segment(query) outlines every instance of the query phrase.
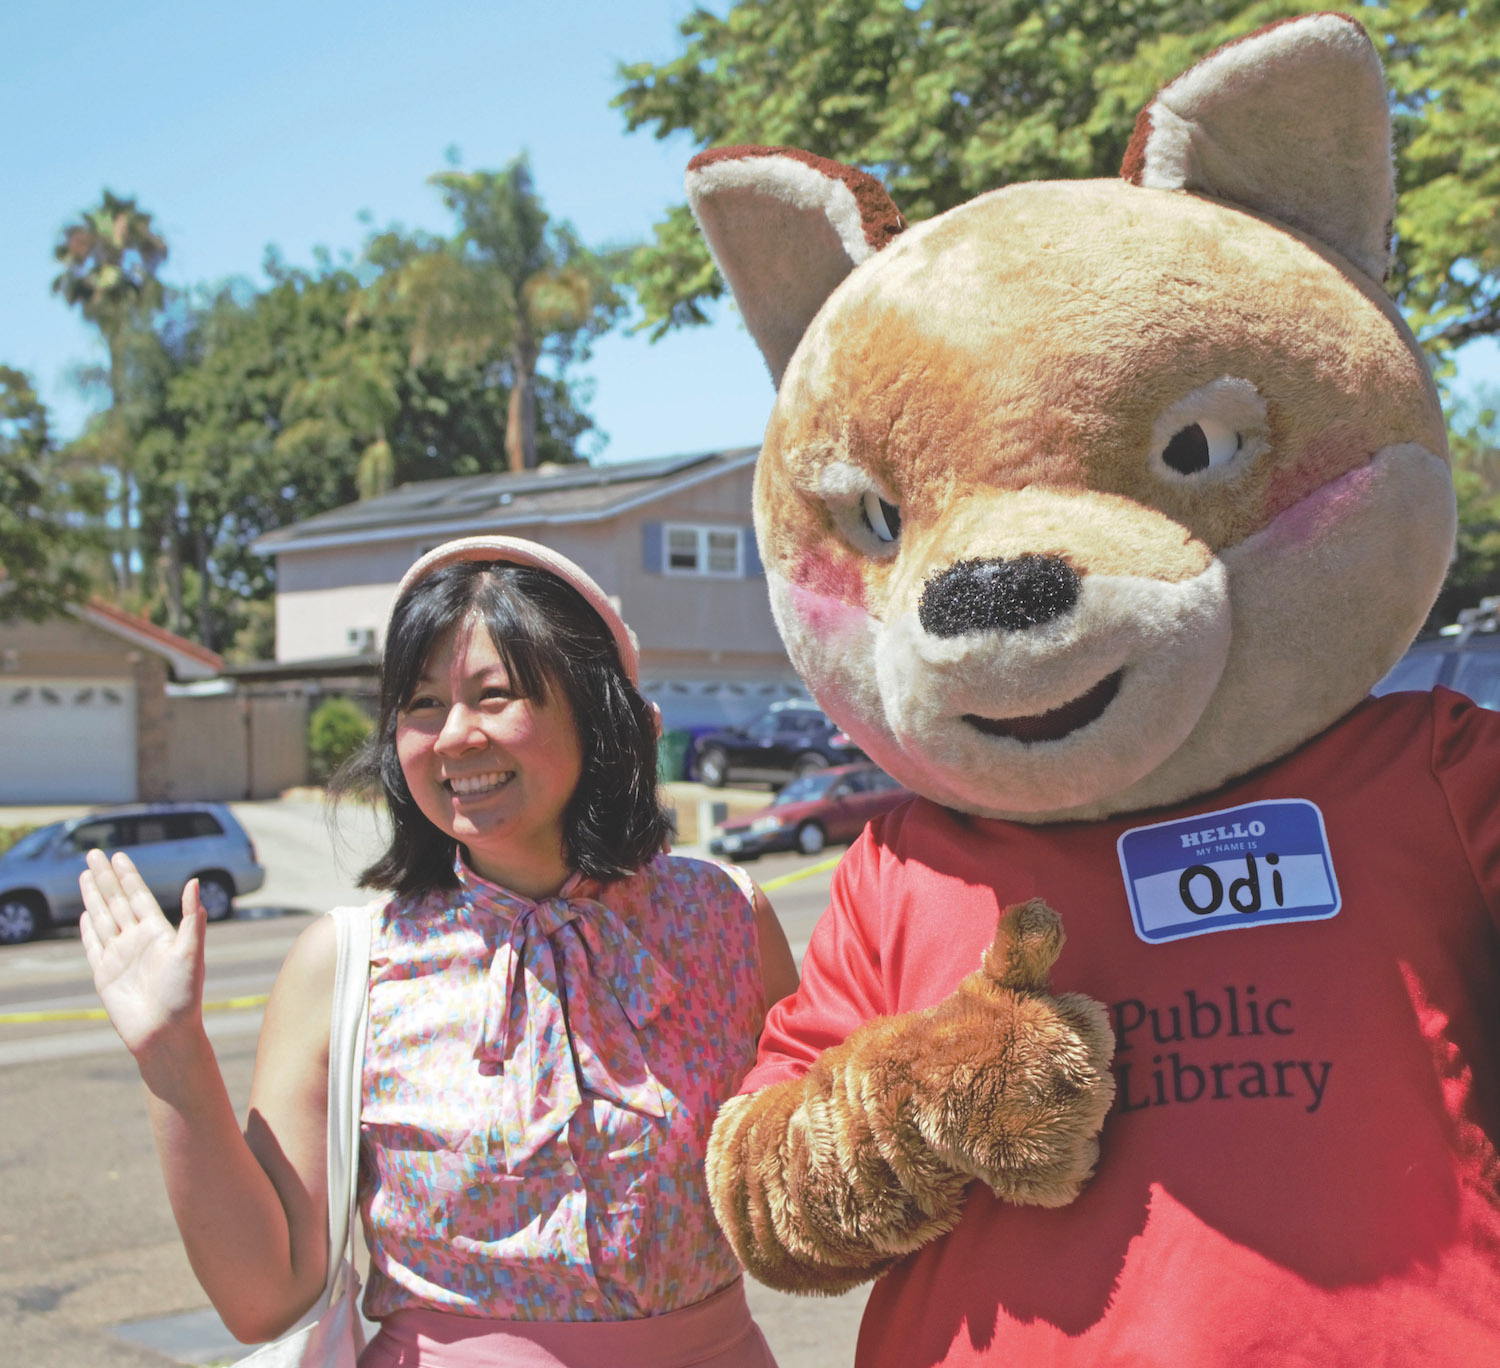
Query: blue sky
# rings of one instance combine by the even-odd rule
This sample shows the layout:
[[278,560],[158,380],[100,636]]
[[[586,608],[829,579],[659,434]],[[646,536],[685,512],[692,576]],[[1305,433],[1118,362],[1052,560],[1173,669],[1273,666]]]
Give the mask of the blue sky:
[[[682,201],[682,171],[695,148],[687,139],[625,133],[622,115],[611,107],[619,61],[664,60],[680,52],[677,24],[695,6],[688,0],[429,0],[421,5],[375,0],[259,0],[255,5],[105,4],[84,0],[61,11],[38,0],[8,0],[0,9],[0,43],[7,70],[0,92],[0,179],[7,206],[0,218],[0,361],[30,372],[64,435],[76,429],[89,407],[70,382],[72,367],[101,356],[94,334],[49,292],[58,229],[107,186],[151,209],[172,250],[163,277],[175,285],[209,283],[238,274],[256,281],[266,246],[274,243],[292,264],[309,264],[315,246],[352,252],[368,232],[359,215],[446,231],[450,223],[426,180],[454,144],[468,167],[497,167],[525,149],[545,203],[596,246],[642,238],[669,204]],[[606,337],[584,371],[595,384],[590,410],[609,439],[601,459],[624,460],[758,442],[773,397],[764,364],[728,307],[714,324],[650,344],[643,335]],[[1462,382],[1500,385],[1500,347],[1487,340],[1465,353]]]
[[[37,0],[7,0],[0,8],[0,43],[7,69],[0,91],[0,180],[7,206],[0,221],[0,360],[30,373],[64,434],[76,428],[90,407],[70,382],[73,367],[103,355],[91,331],[49,291],[58,229],[107,186],[150,209],[171,247],[163,278],[181,286],[241,275],[257,281],[267,243],[293,264],[310,264],[315,246],[354,251],[368,232],[358,214],[446,231],[451,224],[425,178],[444,167],[445,149],[456,144],[467,167],[498,167],[525,149],[548,209],[596,246],[642,238],[669,205],[682,200],[682,171],[696,148],[683,136],[659,143],[648,131],[627,136],[621,112],[610,108],[619,61],[665,60],[681,50],[676,25],[694,6],[686,0],[495,0],[398,5],[381,0],[259,0],[255,5],[81,4],[62,12]],[[644,336],[610,335],[584,370],[595,385],[590,410],[609,437],[603,459],[628,459],[754,443],[760,439],[773,393],[765,364],[728,308],[714,325],[650,344]]]

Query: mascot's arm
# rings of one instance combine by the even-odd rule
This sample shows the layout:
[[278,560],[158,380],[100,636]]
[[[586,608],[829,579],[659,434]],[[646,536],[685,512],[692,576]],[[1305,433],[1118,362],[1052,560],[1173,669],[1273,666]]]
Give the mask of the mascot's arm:
[[1063,1205],[1079,1193],[1097,1159],[1097,1133],[1114,1094],[1109,1062],[1114,1042],[1102,1007],[1079,995],[1050,996],[1048,974],[1063,942],[1060,920],[1036,900],[1005,910],[982,964],[948,999],[927,1010],[869,1021],[813,1063],[807,1074],[732,1100],[721,1111],[710,1142],[707,1173],[716,1216],[746,1268],[764,1283],[787,1290],[836,1293],[878,1274],[958,1222],[965,1184],[978,1177],[1006,1201]]

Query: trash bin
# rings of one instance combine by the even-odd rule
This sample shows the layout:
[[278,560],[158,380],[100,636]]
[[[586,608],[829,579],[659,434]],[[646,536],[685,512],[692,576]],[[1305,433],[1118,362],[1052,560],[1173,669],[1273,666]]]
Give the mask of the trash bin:
[[682,780],[686,777],[686,765],[692,734],[685,730],[667,730],[660,738],[658,746],[658,781],[664,783]]

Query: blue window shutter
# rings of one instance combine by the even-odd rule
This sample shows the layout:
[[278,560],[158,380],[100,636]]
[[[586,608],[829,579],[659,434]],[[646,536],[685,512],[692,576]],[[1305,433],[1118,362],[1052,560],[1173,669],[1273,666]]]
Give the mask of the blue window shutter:
[[755,534],[753,528],[742,530],[743,561],[746,578],[764,578],[765,571],[759,556]]
[[649,573],[662,573],[664,569],[663,552],[663,524],[659,522],[648,522],[643,525],[643,569]]

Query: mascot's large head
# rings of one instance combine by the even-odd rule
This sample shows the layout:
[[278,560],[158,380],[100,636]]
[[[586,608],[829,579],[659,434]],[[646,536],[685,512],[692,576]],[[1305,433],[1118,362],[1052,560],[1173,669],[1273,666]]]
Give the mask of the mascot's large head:
[[909,229],[876,180],[850,168],[783,147],[715,148],[689,168],[689,200],[779,387],[757,472],[756,521],[776,618],[795,664],[821,704],[879,764],[916,791],[962,811],[1034,821],[1086,818],[1184,800],[1286,753],[1349,710],[1396,660],[1427,614],[1451,554],[1454,508],[1440,405],[1421,353],[1383,289],[1394,200],[1389,119],[1380,62],[1361,27],[1338,14],[1291,19],[1220,50],[1164,88],[1140,116],[1120,180],[1012,184]]

